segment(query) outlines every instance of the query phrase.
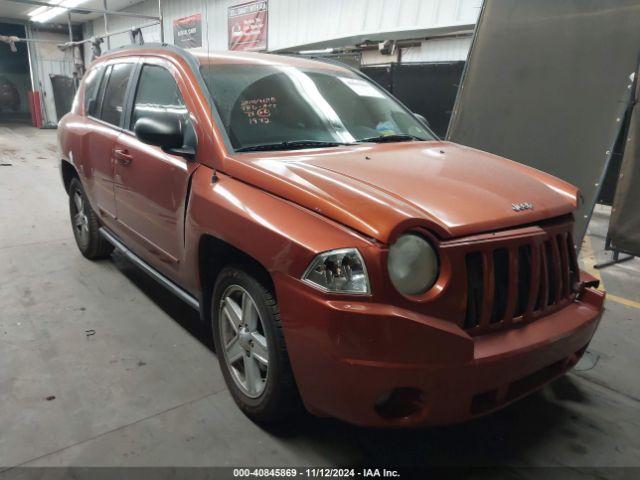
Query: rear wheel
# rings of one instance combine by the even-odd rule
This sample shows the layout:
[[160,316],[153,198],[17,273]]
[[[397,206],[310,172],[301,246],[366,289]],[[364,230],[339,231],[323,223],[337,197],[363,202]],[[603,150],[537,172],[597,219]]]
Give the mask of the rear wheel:
[[232,266],[223,268],[218,277],[214,289],[212,303],[212,327],[218,359],[227,385],[235,401],[242,411],[254,421],[262,423],[275,423],[300,410],[300,403],[282,332],[278,305],[272,290],[241,267]]
[[92,260],[107,257],[113,250],[113,246],[99,234],[100,223],[97,216],[91,207],[87,199],[82,185],[78,179],[74,177],[71,181],[69,188],[69,203],[70,217],[74,235],[78,248],[85,257]]

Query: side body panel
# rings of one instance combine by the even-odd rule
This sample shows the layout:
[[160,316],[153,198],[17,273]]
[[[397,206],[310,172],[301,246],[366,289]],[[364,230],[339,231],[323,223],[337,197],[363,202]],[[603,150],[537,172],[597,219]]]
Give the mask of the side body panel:
[[116,217],[115,199],[113,186],[114,164],[112,156],[112,151],[120,133],[116,130],[107,126],[93,119],[72,113],[65,116],[63,129],[69,133],[64,134],[66,147],[62,155],[74,165],[80,176],[84,187],[93,208],[106,222],[112,222]]
[[[178,155],[168,154],[158,147],[145,144],[136,138],[126,120],[123,131],[114,147],[120,155],[127,155],[127,160],[116,159],[114,183],[117,211],[117,234],[141,257],[174,281],[179,281],[184,251],[184,221],[189,192],[191,174],[200,166],[197,162]],[[141,59],[141,65],[154,65],[166,69],[174,78],[191,117],[198,139],[203,137],[197,118],[202,115],[198,108],[198,103],[179,69],[171,62],[165,59],[147,56]],[[133,103],[136,90],[135,84],[127,104]],[[135,73],[134,82],[138,81],[139,74]]]
[[[191,174],[202,165],[216,166],[225,154],[224,139],[212,117],[208,98],[187,60],[178,53],[165,49],[144,48],[132,50],[127,49],[105,55],[89,67],[124,62],[144,62],[161,64],[169,69],[176,80],[189,111],[198,142],[196,159],[190,160],[164,153],[161,149],[140,143],[130,131],[109,125],[84,114],[84,81],[75,100],[73,110],[61,120],[59,132],[61,158],[74,166],[80,177],[92,206],[104,224],[123,240],[131,250],[156,269],[180,285],[189,284],[188,277],[197,273],[185,266],[185,218]],[[128,168],[117,162],[113,150],[134,149],[134,161]],[[131,104],[135,89],[130,87],[123,109]],[[116,207],[116,193],[120,207],[121,213]],[[133,81],[138,79],[135,71]]]
[[115,148],[131,156],[132,160],[127,164],[116,161],[114,181],[117,210],[117,233],[133,251],[155,266],[164,265],[170,270],[177,270],[184,247],[184,216],[191,173],[197,168],[196,164],[184,158],[167,154],[157,147],[143,144],[130,134],[124,133],[119,137]]

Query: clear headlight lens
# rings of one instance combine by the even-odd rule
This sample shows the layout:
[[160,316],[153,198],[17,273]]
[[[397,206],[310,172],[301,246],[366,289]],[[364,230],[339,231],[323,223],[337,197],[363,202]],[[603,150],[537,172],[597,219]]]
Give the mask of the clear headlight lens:
[[411,233],[403,235],[390,247],[388,258],[388,269],[391,281],[397,290],[406,295],[420,295],[432,287],[437,279],[439,267],[437,254],[429,242],[419,235]]
[[353,248],[326,251],[316,256],[303,275],[302,279],[313,286],[327,292],[349,294],[370,294],[369,281],[364,261],[357,249]]

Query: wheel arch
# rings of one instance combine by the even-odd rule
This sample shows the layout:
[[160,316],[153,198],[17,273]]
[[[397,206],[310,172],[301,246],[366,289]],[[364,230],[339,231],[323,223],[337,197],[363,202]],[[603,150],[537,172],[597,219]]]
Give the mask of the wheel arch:
[[78,173],[72,163],[64,159],[61,159],[60,164],[60,170],[64,187],[67,194],[69,193],[70,184],[73,178],[80,178]]
[[248,273],[252,274],[276,295],[274,282],[272,276],[265,266],[252,256],[227,242],[211,234],[206,233],[201,236],[198,245],[198,266],[200,289],[202,293],[200,313],[202,320],[206,322],[211,308],[212,294],[216,279],[220,271],[228,265],[238,265],[244,268]]

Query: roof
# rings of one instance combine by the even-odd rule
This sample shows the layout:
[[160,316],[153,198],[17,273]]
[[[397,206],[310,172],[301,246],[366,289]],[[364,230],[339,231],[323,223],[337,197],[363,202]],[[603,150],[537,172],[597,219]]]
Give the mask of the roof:
[[326,70],[343,71],[347,68],[336,64],[295,56],[249,52],[207,50],[202,48],[187,51],[174,45],[155,43],[151,43],[140,46],[126,46],[104,53],[98,60],[105,60],[126,55],[145,55],[156,53],[162,53],[182,57],[190,63],[194,61],[201,65],[230,64],[235,64],[285,66],[290,66],[312,68],[321,68]]

